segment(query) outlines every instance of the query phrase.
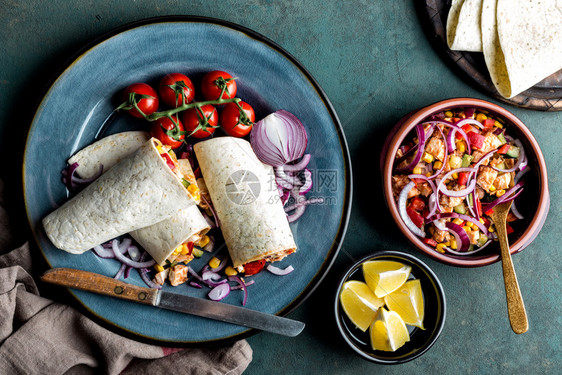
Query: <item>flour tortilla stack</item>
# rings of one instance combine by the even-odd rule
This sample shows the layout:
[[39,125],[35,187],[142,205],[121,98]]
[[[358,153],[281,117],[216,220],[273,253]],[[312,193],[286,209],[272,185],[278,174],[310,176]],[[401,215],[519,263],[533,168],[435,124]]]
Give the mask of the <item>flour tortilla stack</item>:
[[539,1],[519,0],[485,0],[484,3],[492,12],[495,7],[496,27],[494,32],[494,23],[491,17],[482,17],[482,31],[484,55],[494,84],[501,95],[507,98],[511,98],[541,81],[541,80],[562,69],[562,0],[543,0]]
[[98,173],[102,164],[104,173],[122,159],[136,151],[145,143],[150,139],[150,135],[142,131],[128,131],[107,136],[81,150],[68,159],[68,164],[79,163],[75,171],[82,178],[87,179],[95,177]]
[[56,247],[71,253],[80,254],[99,244],[106,242],[118,236],[159,222],[168,218],[181,209],[187,209],[195,204],[177,176],[168,167],[156,148],[157,140],[152,137],[134,153],[123,159],[73,198],[43,219],[43,225],[47,235]]
[[[193,205],[188,208],[177,211],[171,217],[150,226],[136,230],[130,233],[133,238],[151,255],[158,264],[164,265],[166,260],[178,246],[189,241],[194,242],[210,230],[210,225],[201,213],[197,206]],[[178,162],[180,170],[185,179],[191,183],[196,184],[195,178],[189,160],[185,159],[179,159]]]
[[450,50],[478,52],[482,52],[481,23],[482,0],[453,0],[448,16],[447,23],[447,42]]
[[223,236],[234,266],[237,267],[256,260],[276,261],[295,251],[296,245],[279,196],[272,167],[265,165],[258,160],[248,142],[240,138],[220,137],[198,143],[193,147],[211,197],[212,203],[219,220]]

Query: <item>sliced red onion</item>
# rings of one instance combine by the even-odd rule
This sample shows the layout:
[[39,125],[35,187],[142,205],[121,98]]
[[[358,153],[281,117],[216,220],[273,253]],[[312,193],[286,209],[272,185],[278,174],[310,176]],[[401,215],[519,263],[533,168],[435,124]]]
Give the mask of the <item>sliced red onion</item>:
[[199,281],[201,282],[205,281],[202,278],[192,267],[188,266],[188,273],[193,277]]
[[295,115],[285,110],[279,110],[267,116],[263,119],[255,123],[250,134],[250,141],[256,155],[263,163],[275,166],[280,166],[296,160],[303,156],[307,145],[308,140],[306,131],[303,125]]
[[455,238],[460,251],[464,252],[468,249],[470,245],[470,241],[468,236],[464,229],[460,226],[454,223],[450,222],[446,222],[446,224],[445,224],[449,229],[449,231],[453,234]]
[[524,217],[519,211],[516,206],[516,202],[513,202],[510,208],[510,209],[514,216],[518,218],[519,219],[523,219]]
[[270,264],[266,267],[267,270],[273,274],[280,276],[283,276],[288,274],[295,270],[294,269],[292,265],[290,265],[283,269],[279,268]]
[[202,273],[201,277],[203,281],[207,281],[209,280],[216,281],[220,279],[221,277],[221,275],[213,271],[209,270],[207,270]]
[[423,238],[425,237],[425,232],[414,224],[408,215],[406,209],[406,203],[408,194],[415,184],[416,182],[412,181],[406,185],[402,190],[399,195],[398,199],[398,203],[399,213],[402,219],[410,231],[416,235]]
[[515,175],[514,180],[514,184],[517,184],[522,177],[531,169],[529,168],[524,168],[521,170]]
[[307,193],[312,189],[313,183],[312,176],[312,172],[307,168],[305,168],[303,173],[304,177],[304,181],[303,185],[299,188],[299,194],[303,195]]
[[148,269],[146,268],[142,268],[138,270],[141,278],[145,283],[148,287],[157,289],[161,289],[163,287],[162,286],[158,284],[153,282],[148,275]]
[[208,296],[211,300],[218,301],[219,301],[225,298],[230,292],[230,286],[228,283],[224,283],[213,287],[209,293],[208,292]]
[[418,149],[417,149],[413,159],[408,165],[402,168],[396,168],[395,173],[411,172],[416,165],[418,164],[421,159],[423,152],[425,148],[426,138],[425,132],[422,124],[418,124],[415,128],[418,140]]
[[190,286],[200,289],[202,289],[202,286],[199,284],[193,281],[190,281],[189,284]]
[[484,125],[480,122],[474,119],[468,118],[467,118],[460,121],[455,124],[456,126],[461,127],[465,125],[466,124],[474,125],[481,129],[485,128],[484,127]]
[[448,247],[444,247],[445,250],[450,253],[454,255],[463,256],[472,255],[479,252],[484,249],[491,243],[493,242],[492,240],[488,240],[485,244],[478,248],[472,251],[467,251],[461,252],[453,250],[452,249]]
[[129,245],[127,248],[127,250],[128,254],[133,261],[139,261],[139,260],[141,256],[141,252],[138,248],[138,247],[133,245]]
[[486,212],[492,209],[499,204],[511,201],[515,199],[523,190],[523,183],[517,183],[511,188],[507,190],[504,194],[493,201],[487,204],[483,204],[482,207],[483,212]]
[[[238,276],[234,275],[228,277],[228,280],[231,281],[238,283],[239,287],[244,291],[244,296],[242,304],[244,306],[246,305],[248,297],[248,294],[247,285],[251,285],[249,284],[245,284],[241,278]],[[229,285],[229,289],[233,289],[230,287]]]
[[208,201],[204,196],[205,195],[201,195],[201,199],[209,208],[209,209],[213,215],[214,223],[214,227],[218,228],[219,226],[220,228],[220,221],[213,207],[212,202]]
[[92,250],[99,258],[110,259],[115,258],[115,255],[112,250],[107,249],[105,248],[101,245],[97,245],[92,248]]
[[450,197],[464,197],[471,193],[475,189],[476,185],[476,179],[470,180],[466,188],[461,190],[455,191],[450,190],[445,187],[444,181],[448,179],[455,173],[465,172],[469,172],[469,179],[472,174],[478,171],[474,168],[458,168],[450,171],[446,174],[442,178],[437,185],[437,190],[441,191],[444,194]]
[[[255,283],[255,280],[253,279],[247,282],[244,282],[244,284],[246,287],[251,285]],[[241,286],[243,285],[233,285],[235,286],[231,286],[231,290],[236,290],[244,288]],[[231,281],[233,281],[232,279]]]
[[294,164],[286,164],[282,167],[285,172],[294,172],[302,170],[307,167],[311,159],[311,154],[304,154],[301,160],[298,162]]
[[460,219],[464,221],[468,221],[475,224],[484,234],[488,235],[488,231],[484,224],[483,224],[478,220],[470,216],[456,213],[454,212],[450,212],[452,213],[443,213],[437,214],[429,218],[428,218],[426,222],[435,222],[436,220],[445,219],[451,219],[456,218]]
[[152,266],[156,263],[153,259],[149,261],[143,262],[136,262],[123,255],[120,251],[119,246],[119,242],[115,238],[112,242],[112,246],[115,257],[120,261],[130,267],[137,268],[135,269],[143,268],[147,268]]
[[124,272],[127,267],[127,265],[123,263],[120,267],[117,273],[115,274],[114,279],[120,279]]

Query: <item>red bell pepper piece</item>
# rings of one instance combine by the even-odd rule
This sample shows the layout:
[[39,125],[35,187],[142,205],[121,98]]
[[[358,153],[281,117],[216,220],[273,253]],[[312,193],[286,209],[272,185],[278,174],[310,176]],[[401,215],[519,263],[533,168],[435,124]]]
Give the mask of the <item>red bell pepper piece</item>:
[[506,231],[508,235],[514,232],[514,229],[508,224],[506,224]]
[[438,243],[434,239],[430,238],[422,238],[422,242],[430,246],[435,247],[436,247]]
[[412,198],[410,202],[409,207],[418,212],[422,212],[425,207],[425,203],[423,199],[417,196],[413,198]]
[[458,175],[457,183],[460,185],[466,185],[468,180],[468,177],[469,173],[467,172],[459,172]]
[[172,160],[171,156],[167,153],[162,153],[161,155],[170,169],[175,169],[175,165],[173,161]]
[[486,131],[490,131],[494,127],[495,121],[494,119],[485,119],[482,123],[484,127],[483,130]]
[[256,274],[261,271],[264,267],[266,262],[265,260],[258,260],[256,261],[250,262],[244,265],[244,272],[246,276],[248,276]]
[[509,150],[511,146],[508,144],[504,144],[504,145],[500,147],[497,151],[498,154],[506,154]]
[[415,225],[420,228],[422,227],[424,222],[424,218],[417,212],[413,210],[409,205],[406,209],[408,215],[414,224]]
[[467,132],[467,136],[471,146],[475,148],[481,149],[484,143],[485,139],[485,137],[473,131]]

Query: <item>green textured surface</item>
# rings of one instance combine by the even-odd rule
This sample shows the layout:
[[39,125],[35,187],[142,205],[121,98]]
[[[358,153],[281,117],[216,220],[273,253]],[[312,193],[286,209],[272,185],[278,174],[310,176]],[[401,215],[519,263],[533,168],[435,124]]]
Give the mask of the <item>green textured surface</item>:
[[[26,134],[36,105],[44,88],[72,54],[82,46],[118,26],[152,16],[187,14],[220,18],[251,28],[279,44],[303,63],[323,88],[335,107],[345,130],[354,167],[354,202],[348,232],[340,254],[325,280],[310,298],[289,316],[307,322],[304,332],[295,339],[262,333],[247,339],[254,350],[254,358],[247,371],[252,374],[319,373],[471,373],[534,374],[557,373],[562,363],[562,347],[559,333],[562,323],[560,230],[562,190],[559,186],[562,167],[561,139],[562,113],[543,113],[503,105],[516,114],[531,130],[542,148],[547,164],[552,205],[545,226],[535,241],[523,252],[514,256],[514,263],[529,316],[530,331],[518,336],[512,332],[508,321],[500,264],[475,269],[460,269],[439,264],[418,253],[399,235],[383,203],[378,178],[378,154],[384,137],[395,121],[410,110],[450,97],[469,96],[494,101],[474,89],[446,65],[431,46],[422,30],[413,1],[185,1],[38,1],[14,1],[0,0],[0,156],[4,162],[0,169],[0,176],[11,182],[9,190],[15,223],[25,229],[21,188],[21,155]],[[388,367],[372,364],[356,356],[346,345],[337,331],[332,314],[333,290],[338,278],[352,261],[377,249],[395,249],[417,255],[436,272],[444,286],[448,303],[447,322],[440,339],[424,356],[406,364]]]

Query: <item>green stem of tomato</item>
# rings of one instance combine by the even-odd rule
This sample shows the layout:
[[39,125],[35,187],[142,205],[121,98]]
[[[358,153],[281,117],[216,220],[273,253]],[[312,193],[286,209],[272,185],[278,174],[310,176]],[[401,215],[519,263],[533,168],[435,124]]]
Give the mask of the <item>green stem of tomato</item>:
[[149,115],[143,117],[148,121],[154,121],[160,118],[165,117],[170,117],[175,114],[186,110],[192,108],[196,107],[200,108],[205,105],[220,105],[233,102],[237,103],[242,99],[238,98],[230,98],[228,99],[219,99],[199,102],[185,103],[180,106],[176,108],[171,109],[159,112],[155,112]]

